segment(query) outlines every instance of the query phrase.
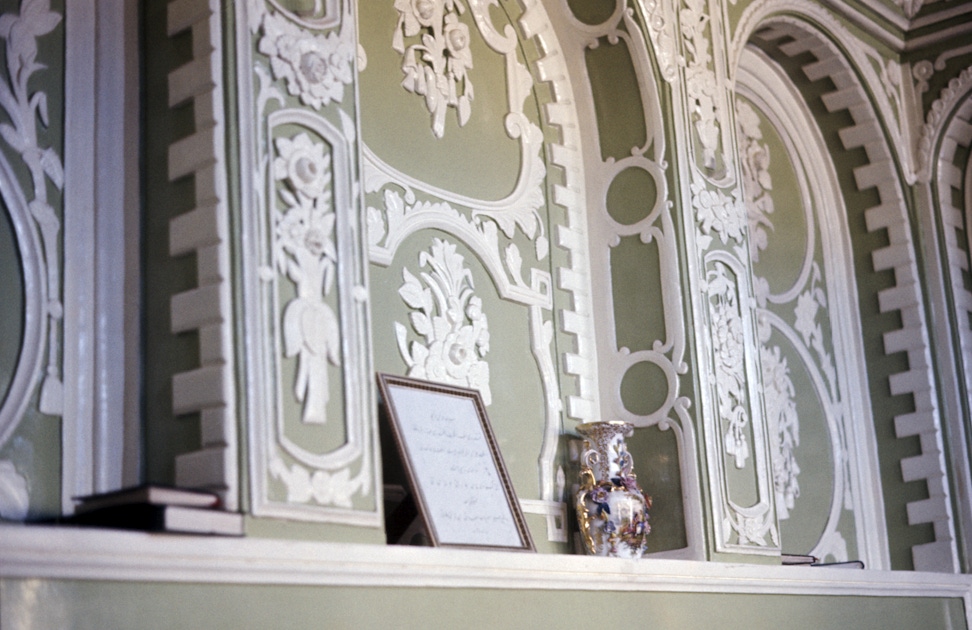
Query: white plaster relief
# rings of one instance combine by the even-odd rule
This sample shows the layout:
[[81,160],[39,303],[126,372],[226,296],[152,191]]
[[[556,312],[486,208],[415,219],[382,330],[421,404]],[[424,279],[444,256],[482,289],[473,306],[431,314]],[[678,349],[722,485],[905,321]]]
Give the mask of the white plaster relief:
[[[742,264],[732,253],[715,250],[706,256],[706,276],[701,288],[704,297],[706,329],[712,332],[704,338],[711,347],[705,352],[710,356],[707,362],[708,380],[712,391],[716,428],[709,436],[708,461],[710,479],[717,489],[713,498],[716,515],[717,550],[746,553],[777,554],[780,547],[770,453],[763,418],[752,419],[753,409],[762,409],[751,390],[753,365],[743,349],[755,346],[755,340],[744,318],[743,296],[748,295],[748,288],[741,274]],[[743,506],[735,498],[741,491],[730,484],[728,466],[752,471],[752,488],[755,492],[755,501]]]
[[722,107],[721,88],[713,65],[715,61],[710,46],[719,46],[721,42],[715,40],[710,43],[712,20],[709,14],[706,0],[683,0],[679,12],[679,23],[685,55],[684,78],[686,83],[685,92],[689,98],[692,121],[696,138],[702,149],[700,165],[710,171],[715,171],[719,166],[718,154],[721,149],[722,118],[724,114]]
[[279,274],[286,276],[295,286],[296,294],[283,308],[282,327],[285,357],[297,357],[298,365],[294,390],[295,398],[303,404],[302,421],[311,424],[325,424],[329,396],[328,365],[340,366],[340,328],[337,317],[327,300],[333,289],[338,254],[334,242],[335,214],[330,190],[331,174],[331,156],[323,143],[314,141],[304,132],[291,138],[281,137],[275,139],[274,180],[286,182],[287,186],[277,190],[284,207],[278,206],[274,213],[275,245],[274,257]]
[[[900,312],[902,328],[884,334],[885,353],[907,352],[909,368],[888,378],[891,395],[913,395],[917,412],[895,417],[896,433],[901,438],[919,432],[927,436],[922,447],[924,460],[937,464],[913,469],[903,460],[901,470],[917,474],[912,479],[926,479],[931,497],[927,500],[910,503],[908,508],[910,524],[931,523],[935,529],[935,541],[911,548],[916,568],[950,571],[958,566],[948,475],[944,459],[942,427],[921,288],[917,280],[920,276],[914,250],[914,241],[904,198],[893,164],[892,152],[899,139],[892,129],[888,138],[878,120],[875,106],[851,70],[850,63],[833,44],[793,18],[780,16],[772,27],[755,35],[769,42],[788,35],[797,39],[778,48],[786,55],[810,52],[818,59],[804,67],[804,73],[811,82],[829,78],[837,89],[821,98],[829,112],[848,111],[854,122],[839,133],[846,150],[864,148],[869,164],[856,169],[854,174],[858,190],[875,189],[882,203],[864,212],[868,231],[886,230],[890,245],[871,253],[875,271],[893,270],[897,284],[877,295],[881,313]],[[867,436],[860,435],[857,444],[868,444]],[[880,95],[875,95],[878,110],[882,108]]]
[[[445,131],[445,117],[449,107],[456,108],[460,127],[469,121],[474,91],[468,72],[473,66],[469,27],[459,19],[466,9],[463,0],[395,0],[395,8],[399,14],[399,21],[392,39],[392,47],[403,56],[402,69],[404,76],[402,85],[406,91],[425,97],[426,106],[431,114],[433,134],[441,138]],[[409,41],[420,40],[406,46],[406,37]]]
[[[558,227],[558,244],[570,252],[571,268],[560,269],[560,288],[573,295],[573,305],[559,309],[559,318],[551,318],[553,278],[545,268],[550,246],[544,220],[546,175],[543,132],[523,114],[524,100],[533,98],[534,78],[518,57],[519,39],[511,25],[498,32],[489,13],[492,2],[470,0],[467,11],[475,21],[477,31],[491,49],[505,57],[508,113],[502,119],[507,135],[520,143],[520,171],[513,191],[501,200],[478,199],[430,185],[396,170],[364,146],[365,158],[363,184],[366,193],[380,193],[381,203],[372,202],[367,211],[368,235],[372,263],[389,266],[399,245],[410,235],[422,229],[439,229],[457,238],[474,252],[494,282],[500,297],[528,307],[531,347],[543,387],[545,406],[542,449],[538,456],[541,499],[524,501],[525,511],[546,515],[548,539],[564,542],[566,538],[562,484],[557,484],[555,463],[564,407],[561,397],[557,362],[554,355],[554,321],[562,321],[563,329],[577,338],[577,350],[566,353],[566,373],[577,375],[581,394],[570,397],[567,414],[593,420],[593,384],[597,383],[589,318],[576,314],[587,312],[590,296],[586,263],[586,231],[582,202],[575,196],[582,179],[578,176],[577,142],[570,142],[577,120],[564,86],[568,80],[555,35],[551,32],[543,5],[533,0],[525,3],[520,23],[524,38],[536,38],[542,57],[535,62],[536,74],[552,84],[553,101],[543,112],[560,127],[565,138],[546,145],[550,162],[564,168],[565,185],[555,185],[552,203],[567,209],[567,223]],[[521,233],[530,244],[529,250],[522,247]]]
[[[847,56],[839,70],[825,64],[811,64],[804,69],[811,80],[817,80],[820,74],[828,74],[836,83],[839,91],[851,87],[862,79],[864,84],[870,87],[872,106],[886,125],[889,143],[903,164],[905,179],[910,184],[916,181],[919,171],[917,140],[910,133],[914,122],[908,112],[909,106],[903,105],[913,101],[908,92],[913,89],[911,82],[895,69],[890,70],[901,79],[895,83],[891,81],[885,59],[876,54],[872,47],[858,45],[859,40],[828,8],[798,0],[757,0],[746,7],[735,29],[730,47],[730,67],[737,67],[743,48],[756,32],[770,22],[772,31],[767,35],[769,39],[775,39],[782,33],[794,36],[796,41],[783,45],[786,54],[793,55],[810,51],[821,59],[827,56],[825,52],[831,45],[811,35],[801,24],[813,23],[836,41]],[[886,75],[887,81],[881,77],[882,73]]]
[[31,92],[27,82],[45,66],[37,62],[38,39],[50,33],[61,22],[61,15],[50,10],[46,0],[23,0],[19,14],[9,13],[0,16],[0,36],[5,42],[6,71],[0,79],[0,104],[10,121],[0,124],[0,136],[9,149],[23,161],[30,176],[30,189],[23,188],[6,157],[1,156],[0,191],[12,221],[22,260],[26,298],[23,345],[11,383],[0,408],[0,447],[6,442],[20,421],[39,380],[41,384],[39,408],[42,413],[56,416],[62,413],[63,389],[59,356],[63,311],[61,281],[60,240],[61,220],[47,198],[49,183],[59,190],[63,188],[64,176],[61,159],[53,147],[44,147],[38,136],[38,122],[46,128],[48,122],[47,95],[43,92]]
[[707,274],[704,288],[709,302],[709,317],[713,330],[712,339],[714,354],[714,365],[718,411],[724,427],[723,446],[725,453],[731,456],[737,469],[745,468],[751,450],[747,433],[749,426],[748,398],[745,385],[745,372],[743,350],[744,345],[743,324],[735,280],[725,264],[716,262]]
[[[241,150],[244,167],[242,252],[244,308],[244,336],[246,340],[252,508],[255,515],[369,526],[381,524],[381,509],[374,484],[378,480],[371,380],[368,302],[362,226],[358,224],[355,150],[357,123],[340,107],[353,83],[356,52],[351,6],[338,16],[327,13],[332,3],[318,4],[312,16],[297,16],[275,5],[249,1],[238,7],[241,109]],[[341,436],[319,447],[297,428],[302,421],[315,436]],[[340,416],[330,417],[327,405],[334,405],[334,392],[341,392]],[[284,383],[285,363],[293,361],[293,383]],[[255,41],[266,56],[253,58],[250,48]],[[289,107],[288,94],[297,97],[302,106]],[[325,34],[311,31],[338,25],[339,29]]]
[[268,57],[275,78],[285,80],[289,94],[299,97],[301,102],[318,110],[334,101],[343,101],[345,85],[351,84],[353,59],[356,51],[350,36],[350,28],[326,34],[313,34],[286,18],[284,13],[264,13],[258,51]]
[[723,245],[728,244],[730,240],[740,244],[747,240],[747,210],[742,201],[742,192],[738,189],[733,190],[731,197],[721,190],[711,188],[697,172],[693,171],[694,176],[691,186],[692,204],[700,232],[697,238],[699,246],[707,250],[712,242],[712,232],[717,236]]
[[685,59],[678,52],[676,28],[677,24],[676,13],[673,5],[663,0],[638,0],[657,62],[663,79],[670,83],[678,77],[678,68],[685,65]]
[[201,338],[199,368],[173,375],[173,410],[175,414],[199,413],[201,420],[202,448],[176,457],[176,485],[187,487],[206,488],[220,493],[224,509],[235,510],[238,505],[238,488],[232,320],[226,184],[222,79],[223,63],[220,41],[222,5],[218,0],[193,0],[189,2],[169,2],[168,31],[171,37],[188,30],[192,33],[194,60],[169,74],[169,107],[193,103],[195,128],[192,134],[175,142],[168,149],[168,175],[170,182],[192,175],[195,185],[195,209],[170,220],[170,256],[181,256],[195,251],[198,280],[198,287],[173,296],[170,302],[172,334],[197,330]]
[[407,376],[475,389],[479,391],[485,405],[490,405],[492,398],[489,380],[489,364],[484,360],[489,350],[489,329],[481,298],[475,295],[472,274],[464,265],[464,257],[457,253],[455,244],[435,237],[429,251],[419,253],[419,267],[429,270],[419,272],[422,282],[405,267],[403,271],[403,284],[397,292],[412,311],[409,316],[411,327],[424,341],[413,340],[409,345],[406,325],[395,321],[395,333],[401,355],[408,368]]

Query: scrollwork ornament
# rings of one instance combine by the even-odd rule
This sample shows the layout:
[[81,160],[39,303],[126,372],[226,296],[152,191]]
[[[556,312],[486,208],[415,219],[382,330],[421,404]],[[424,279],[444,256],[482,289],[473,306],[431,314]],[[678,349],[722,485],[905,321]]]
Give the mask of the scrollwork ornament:
[[800,494],[799,476],[800,470],[794,451],[799,444],[800,427],[795,400],[795,389],[789,371],[786,358],[782,356],[779,346],[761,345],[760,351],[764,397],[771,447],[771,457],[778,519],[786,520]]
[[64,314],[60,288],[61,268],[59,241],[61,221],[48,199],[48,180],[59,190],[64,189],[63,163],[54,148],[41,146],[38,136],[38,119],[45,128],[49,123],[47,94],[43,92],[30,92],[29,84],[34,74],[46,67],[37,60],[39,38],[52,32],[61,21],[62,15],[50,10],[50,0],[23,0],[19,14],[9,13],[0,16],[0,36],[5,42],[7,74],[0,82],[0,104],[10,120],[0,124],[0,135],[8,146],[22,158],[31,178],[33,197],[25,190],[29,212],[39,231],[43,250],[46,287],[47,350],[48,358],[39,401],[40,412],[60,416],[63,404],[63,386],[60,375],[59,354],[59,323]]
[[773,224],[769,217],[775,210],[772,194],[772,179],[769,171],[770,155],[768,147],[762,140],[759,117],[750,105],[741,101],[737,101],[736,116],[740,142],[739,148],[749,232],[749,244],[751,259],[755,262],[759,261],[760,252],[768,246],[769,231],[773,231]]

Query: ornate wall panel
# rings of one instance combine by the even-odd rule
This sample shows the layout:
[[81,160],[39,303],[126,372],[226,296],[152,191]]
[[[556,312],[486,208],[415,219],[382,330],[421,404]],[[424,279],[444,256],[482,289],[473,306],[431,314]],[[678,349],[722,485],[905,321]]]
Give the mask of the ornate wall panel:
[[[867,278],[858,303],[863,312],[876,301],[875,323],[861,332],[868,363],[868,380],[871,391],[891,392],[871,401],[876,435],[892,434],[902,445],[883,442],[878,452],[883,477],[888,478],[889,470],[900,469],[905,483],[925,481],[920,493],[911,488],[904,502],[900,493],[889,493],[887,480],[883,486],[886,520],[894,523],[904,515],[909,525],[931,525],[933,540],[914,544],[911,553],[914,568],[952,571],[957,564],[951,493],[947,479],[938,396],[912,230],[892,148],[885,139],[878,115],[890,115],[884,107],[874,108],[857,72],[881,85],[865,60],[860,68],[842,56],[835,44],[793,17],[768,18],[769,5],[754,5],[743,21],[747,28],[756,27],[759,15],[768,22],[761,30],[737,32],[737,41],[747,39],[781,62],[798,69],[789,72],[803,87],[816,86],[825,112],[850,117],[827,142],[834,161],[856,161],[850,177],[838,173],[843,196],[855,200],[847,203],[852,223],[863,227],[851,232],[857,278]],[[902,456],[897,453],[914,443],[918,454]],[[835,26],[830,36],[847,37],[846,31]],[[862,444],[869,440],[865,430],[860,438]],[[883,353],[874,343],[883,344]]]
[[314,11],[293,13],[277,2],[237,2],[240,116],[243,191],[241,262],[242,268],[243,336],[246,349],[246,422],[249,436],[250,500],[254,515],[375,526],[381,524],[381,514],[368,317],[369,296],[366,281],[359,192],[358,135],[356,116],[356,45],[354,8],[347,3],[319,3]]
[[[625,2],[616,2],[591,15],[580,6],[565,11],[559,30],[570,67],[575,69],[575,93],[583,116],[597,122],[583,128],[588,201],[589,251],[594,295],[601,418],[633,422],[634,426],[672,432],[675,452],[655,452],[658,461],[643,461],[642,472],[664,459],[670,468],[653,470],[655,477],[641,477],[647,492],[662,492],[654,510],[659,519],[654,533],[670,544],[668,528],[676,528],[685,547],[666,549],[666,556],[702,557],[703,539],[695,428],[689,412],[690,400],[685,394],[688,368],[685,358],[687,337],[675,212],[669,188],[668,149],[658,85],[642,18],[629,10]],[[669,487],[664,487],[662,479],[678,479]],[[662,435],[651,433],[651,438],[660,444]],[[678,507],[671,489],[681,494]]]
[[705,458],[714,551],[763,555],[780,554],[780,545],[770,453],[762,398],[759,394],[760,372],[750,264],[750,240],[735,139],[734,115],[728,72],[727,3],[687,0],[663,3],[640,2],[662,75],[671,87],[676,149],[676,173],[683,212],[682,233],[687,254],[687,274],[700,388],[696,414]]
[[863,350],[858,340],[860,325],[844,204],[820,134],[799,94],[773,63],[756,50],[746,50],[738,68],[736,112],[756,286],[757,315],[763,387],[782,540],[785,551],[809,553],[826,561],[864,560],[868,567],[880,568],[888,565],[875,438],[870,428],[870,396],[856,384],[866,380]]
[[501,6],[480,0],[448,0],[425,3],[396,3],[393,11],[370,10],[361,16],[362,45],[369,64],[361,73],[369,251],[371,256],[376,364],[381,369],[480,390],[525,512],[545,517],[547,541],[566,542],[565,476],[560,438],[566,420],[594,420],[597,382],[591,325],[582,178],[576,114],[568,95],[572,92],[559,44],[539,1]]

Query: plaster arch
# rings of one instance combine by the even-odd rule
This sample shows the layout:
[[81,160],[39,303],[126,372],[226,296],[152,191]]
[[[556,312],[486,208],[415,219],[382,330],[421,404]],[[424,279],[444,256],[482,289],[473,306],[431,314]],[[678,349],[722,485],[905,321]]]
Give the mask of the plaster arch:
[[[858,341],[861,324],[856,304],[858,291],[851,264],[852,252],[846,228],[847,210],[839,192],[835,170],[811,113],[796,88],[775,64],[755,48],[747,48],[741,57],[736,82],[738,130],[745,196],[749,210],[750,242],[755,280],[763,389],[770,429],[774,477],[784,550],[805,550],[824,561],[848,561],[848,547],[871,568],[888,569],[887,537],[874,431],[869,421],[871,404],[868,391],[853,385],[866,379],[864,352]],[[819,452],[823,431],[829,440],[829,474]],[[829,510],[824,516],[819,508],[828,493]],[[801,387],[799,378],[809,376],[811,388]],[[779,175],[792,173],[794,181],[779,181]],[[786,186],[796,184],[796,195]],[[826,522],[819,531],[821,516]]]
[[[937,383],[934,373],[923,290],[919,283],[919,263],[903,182],[913,177],[906,150],[891,114],[891,103],[869,58],[875,52],[852,46],[844,28],[824,9],[803,10],[789,2],[764,2],[751,5],[741,20],[731,48],[734,60],[730,72],[735,78],[744,45],[757,48],[781,67],[807,102],[815,122],[823,131],[828,154],[838,166],[837,188],[849,212],[844,228],[850,236],[854,272],[859,286],[858,302],[866,325],[859,332],[867,364],[866,381],[872,393],[881,392],[870,409],[876,434],[894,432],[895,438],[881,443],[878,459],[884,479],[899,466],[905,484],[923,479],[925,488],[910,487],[906,497],[901,491],[902,485],[883,488],[886,521],[909,523],[896,531],[898,538],[892,537],[891,568],[957,571],[958,561]],[[909,527],[931,524],[934,536],[928,540]]]
[[972,328],[968,322],[972,308],[972,292],[965,278],[970,265],[969,225],[972,211],[972,163],[967,152],[972,144],[972,66],[952,79],[929,110],[919,146],[920,153],[919,220],[923,228],[924,250],[929,252],[924,262],[930,278],[929,290],[934,316],[933,329],[938,360],[936,366],[943,383],[943,403],[948,423],[952,475],[956,490],[958,523],[963,534],[960,543],[968,566],[968,534],[972,525],[972,502],[968,490],[972,485],[972,472],[967,457],[972,411],[972,376],[969,356],[972,351]]

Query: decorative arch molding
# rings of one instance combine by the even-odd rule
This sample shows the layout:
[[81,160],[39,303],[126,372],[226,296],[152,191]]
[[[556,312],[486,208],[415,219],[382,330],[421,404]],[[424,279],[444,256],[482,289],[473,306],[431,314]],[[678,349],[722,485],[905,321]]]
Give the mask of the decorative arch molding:
[[[765,54],[748,46],[740,57],[736,73],[736,93],[745,97],[767,116],[786,146],[787,157],[796,167],[808,229],[800,272],[792,285],[772,293],[767,280],[757,277],[756,296],[761,348],[764,398],[786,393],[775,389],[786,363],[780,363],[778,347],[770,347],[771,333],[779,334],[795,349],[811,379],[822,406],[830,438],[834,472],[829,518],[812,555],[837,561],[849,559],[835,554],[844,546],[837,526],[847,509],[853,516],[857,552],[868,568],[890,570],[876,443],[871,416],[870,397],[866,389],[856,392],[855,382],[867,382],[864,352],[857,340],[861,326],[857,305],[857,286],[853,271],[851,246],[847,232],[847,212],[839,193],[839,184],[819,129],[813,126],[811,112],[791,81]],[[819,309],[832,338],[827,344],[818,328],[808,334],[806,322],[801,326],[801,304],[820,290],[824,297],[811,299],[814,324]],[[793,304],[796,323],[773,312],[772,306]],[[814,254],[817,247],[814,225],[819,227],[822,275]],[[793,427],[798,436],[800,422],[793,407]],[[780,443],[774,461],[788,450]],[[759,191],[746,191],[748,201]],[[789,454],[800,464],[796,449]],[[786,210],[778,206],[772,217]],[[768,410],[770,425],[777,424]],[[777,477],[778,507],[781,502]],[[779,507],[782,521],[785,508]]]
[[169,250],[172,257],[196,254],[197,286],[170,298],[171,333],[196,332],[199,336],[199,367],[172,376],[172,402],[174,414],[199,413],[201,425],[200,449],[176,457],[176,484],[184,487],[205,488],[219,493],[226,510],[236,510],[239,506],[236,403],[231,290],[229,213],[226,174],[222,33],[222,3],[217,0],[174,0],[169,2],[167,25],[170,38],[189,31],[193,44],[193,60],[169,74],[169,106],[173,108],[192,103],[195,127],[193,133],[173,143],[168,150],[168,181],[189,177],[194,178],[195,208],[172,219],[169,226]]
[[[907,182],[912,185],[918,177],[918,138],[914,135],[916,122],[912,117],[913,86],[909,77],[910,67],[878,55],[872,47],[860,45],[859,41],[833,13],[822,6],[797,0],[757,0],[746,8],[735,29],[730,47],[730,68],[737,68],[744,48],[757,32],[769,24],[789,24],[798,30],[805,31],[812,24],[817,33],[813,37],[819,39],[821,44],[826,37],[831,41],[835,61],[844,71],[857,74],[870,89],[869,108],[877,110],[871,115],[883,121],[889,139],[888,143],[901,165]],[[801,44],[793,42],[794,54]],[[828,72],[822,68],[815,73]],[[734,73],[730,70],[730,76],[734,81]]]
[[972,66],[954,78],[929,110],[922,140],[922,184],[918,190],[926,203],[920,219],[931,245],[925,251],[936,252],[925,261],[930,278],[929,289],[936,312],[935,333],[937,337],[938,365],[943,382],[949,383],[944,402],[948,411],[953,478],[957,487],[958,513],[964,536],[962,541],[967,552],[969,543],[967,538],[972,529],[972,471],[967,455],[972,414],[972,327],[969,323],[972,316],[972,293],[963,277],[969,270],[972,245],[968,237],[972,221],[972,163],[964,152],[972,148]]
[[[915,411],[894,417],[897,438],[920,438],[922,455],[903,459],[900,466],[905,481],[925,480],[929,498],[907,504],[908,524],[932,524],[936,540],[911,548],[915,569],[952,572],[959,568],[949,482],[947,472],[941,416],[917,257],[907,206],[891,144],[900,147],[904,140],[891,124],[890,138],[884,133],[879,112],[888,120],[901,120],[891,115],[891,102],[886,95],[876,94],[877,108],[860,80],[860,74],[872,86],[878,85],[875,71],[859,52],[844,54],[854,46],[840,46],[803,18],[779,12],[799,13],[795,4],[763,2],[753,6],[744,17],[732,50],[740,51],[746,41],[756,41],[787,58],[809,53],[815,60],[802,66],[803,75],[812,83],[828,79],[836,88],[821,97],[829,114],[846,111],[852,123],[838,132],[844,150],[863,150],[867,161],[853,171],[857,191],[873,190],[881,201],[863,212],[868,233],[885,231],[890,244],[870,252],[875,272],[894,271],[894,285],[876,294],[881,314],[896,313],[903,325],[883,335],[885,356],[906,352],[908,368],[887,378],[891,395],[911,395]],[[804,16],[826,26],[827,33],[841,39],[847,36],[826,12]]]

